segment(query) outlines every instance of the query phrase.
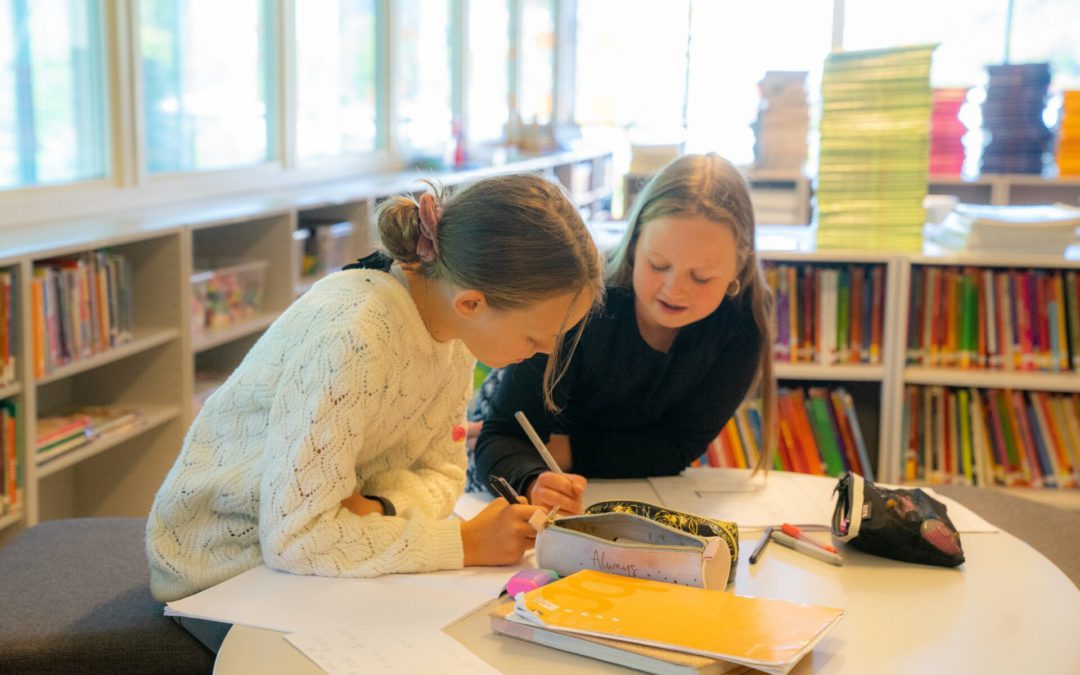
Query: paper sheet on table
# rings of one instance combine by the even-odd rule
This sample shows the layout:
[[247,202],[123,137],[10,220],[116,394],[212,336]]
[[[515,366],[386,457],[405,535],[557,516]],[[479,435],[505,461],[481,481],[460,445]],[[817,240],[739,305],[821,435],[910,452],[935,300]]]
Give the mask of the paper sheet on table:
[[453,511],[454,515],[463,520],[470,520],[478,514],[493,500],[493,496],[486,492],[465,492],[456,502]]
[[[751,478],[751,470],[689,468],[679,476],[649,478],[664,506],[715,518],[734,521],[743,529],[756,529],[784,523],[830,527],[835,501],[833,491],[837,482],[836,478],[785,472],[770,471],[767,476],[758,475]],[[947,506],[950,518],[959,532],[997,532],[996,528],[961,504],[924,488]],[[886,485],[882,487],[911,487]]]
[[376,672],[399,673],[454,673],[489,674],[498,672],[458,642],[439,630],[423,629],[408,631],[389,630],[376,626],[362,630],[334,630],[291,634],[284,637],[318,666],[331,675],[358,675]]
[[292,575],[260,566],[194,595],[166,604],[165,614],[186,616],[288,632],[311,632],[348,626],[359,631],[378,626],[406,632],[425,627],[437,630],[497,596],[502,587],[513,574],[533,562],[527,558],[522,565],[490,568],[473,567],[462,570],[412,575],[400,574],[368,579],[351,579]]

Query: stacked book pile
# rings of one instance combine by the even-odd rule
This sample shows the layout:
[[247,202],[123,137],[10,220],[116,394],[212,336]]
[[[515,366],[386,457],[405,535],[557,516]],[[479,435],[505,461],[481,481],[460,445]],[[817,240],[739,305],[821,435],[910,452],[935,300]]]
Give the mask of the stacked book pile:
[[928,185],[931,103],[929,77],[933,45],[830,54],[825,63],[822,87],[821,140],[817,190],[818,248],[885,249],[896,251],[921,251],[925,214],[922,204]]
[[1004,252],[1060,255],[1064,249],[1077,241],[1077,233],[1080,226],[1080,208],[1066,204],[1024,205],[990,205],[960,204],[949,213],[939,227],[926,229],[930,239],[947,248]]
[[[777,450],[771,469],[819,475],[838,476],[849,470],[873,481],[874,474],[851,394],[841,387],[830,390],[823,387],[811,387],[805,390],[794,388],[781,390],[778,394],[778,420],[780,431]],[[761,417],[758,401],[745,401],[693,466],[724,468],[753,468],[757,463],[761,445]]]
[[982,154],[981,173],[1026,174],[1041,174],[1052,136],[1043,119],[1048,87],[1051,79],[1049,63],[1007,64],[988,66],[989,79],[982,109],[983,126],[987,140]]
[[969,91],[965,88],[935,88],[932,93],[932,102],[930,158],[930,174],[935,175],[944,175],[955,176],[961,174],[965,157],[962,140],[967,128],[957,117]]
[[756,119],[752,126],[755,132],[754,157],[755,170],[784,170],[800,172],[807,157],[807,137],[809,125],[809,108],[806,95],[807,71],[767,71],[758,86],[761,96]]
[[38,419],[35,448],[36,462],[41,464],[99,439],[119,434],[137,427],[143,423],[142,413],[139,409],[131,407],[86,405],[74,407]]
[[1066,176],[1075,176],[1080,175],[1080,90],[1070,90],[1063,93],[1062,113],[1059,130],[1057,153],[1057,164],[1059,175]]
[[1080,394],[960,388],[909,385],[905,388],[901,437],[902,459],[901,474],[905,480],[934,483],[957,483],[981,486],[1003,485],[1007,486],[1077,488],[1080,484]]

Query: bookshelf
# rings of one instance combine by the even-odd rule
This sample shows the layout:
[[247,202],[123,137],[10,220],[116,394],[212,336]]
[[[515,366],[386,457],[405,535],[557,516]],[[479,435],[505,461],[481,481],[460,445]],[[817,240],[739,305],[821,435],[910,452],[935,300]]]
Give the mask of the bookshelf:
[[931,176],[928,187],[928,194],[956,195],[962,203],[1003,205],[1042,204],[1060,202],[1076,205],[1080,200],[1080,176],[1062,177],[1046,177],[1028,174],[986,174],[976,178],[938,175]]
[[[294,234],[304,221],[343,222],[353,226],[344,237],[333,240],[359,257],[371,251],[373,243],[370,227],[374,203],[388,195],[420,191],[422,178],[435,178],[448,186],[507,171],[542,171],[563,182],[583,212],[597,213],[609,207],[611,180],[611,151],[600,147],[526,158],[500,166],[442,175],[403,172],[304,187],[272,194],[209,200],[162,209],[111,214],[93,220],[36,223],[0,229],[0,280],[10,278],[11,300],[0,308],[10,310],[9,347],[15,358],[13,376],[0,383],[0,408],[11,402],[15,409],[18,504],[0,509],[0,546],[28,525],[56,518],[146,514],[197,410],[196,399],[204,400],[231,372],[274,319],[316,280],[302,278],[302,253]],[[70,361],[59,359],[46,370],[36,371],[34,352],[34,268],[55,259],[95,254],[101,250],[119,254],[131,265],[131,339]],[[140,409],[140,420],[41,461],[37,458],[38,419],[75,406],[108,406]],[[0,452],[5,474],[10,459]]]

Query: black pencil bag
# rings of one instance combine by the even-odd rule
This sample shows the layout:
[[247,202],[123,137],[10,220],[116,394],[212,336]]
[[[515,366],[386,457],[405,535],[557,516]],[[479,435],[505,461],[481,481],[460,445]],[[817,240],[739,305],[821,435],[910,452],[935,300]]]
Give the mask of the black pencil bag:
[[948,567],[955,567],[965,562],[959,534],[947,515],[947,507],[920,489],[889,489],[878,486],[849,471],[839,481],[834,491],[838,496],[832,520],[832,532],[838,538],[865,552],[896,560]]

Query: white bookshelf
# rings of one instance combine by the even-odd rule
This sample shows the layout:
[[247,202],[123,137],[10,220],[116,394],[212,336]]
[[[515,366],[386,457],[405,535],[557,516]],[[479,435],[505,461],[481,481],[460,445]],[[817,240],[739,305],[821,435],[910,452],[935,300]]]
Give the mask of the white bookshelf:
[[1063,202],[1075,205],[1080,201],[1080,176],[1050,177],[1028,174],[987,174],[976,178],[965,178],[961,176],[934,175],[930,177],[928,188],[929,194],[948,194],[957,196],[961,202],[979,204],[1006,205],[1039,204]]
[[[277,192],[188,203],[167,208],[109,215],[90,220],[27,224],[0,229],[0,269],[13,271],[16,380],[0,387],[0,399],[16,403],[22,499],[21,509],[0,514],[0,546],[28,525],[55,518],[146,514],[158,487],[175,459],[193,415],[196,369],[226,374],[236,367],[262,333],[315,279],[300,279],[301,260],[292,234],[306,217],[352,222],[351,248],[359,258],[372,250],[371,216],[376,201],[389,195],[419,191],[422,178],[435,178],[448,186],[507,171],[543,171],[561,179],[574,173],[567,166],[589,166],[589,182],[579,176],[575,201],[581,209],[599,208],[611,194],[611,153],[606,149],[585,149],[520,160],[497,167],[435,176],[413,172],[380,175]],[[35,262],[105,248],[125,254],[132,266],[134,334],[130,342],[34,377],[30,279]],[[214,330],[193,331],[191,278],[198,260],[266,262],[260,313]],[[100,438],[39,464],[34,453],[38,417],[70,405],[110,405],[139,407],[142,412],[141,424]]]

